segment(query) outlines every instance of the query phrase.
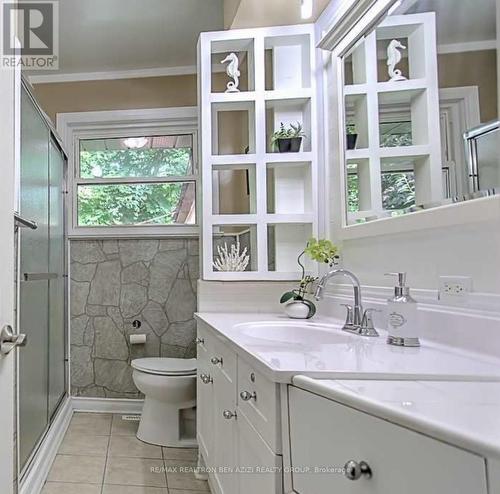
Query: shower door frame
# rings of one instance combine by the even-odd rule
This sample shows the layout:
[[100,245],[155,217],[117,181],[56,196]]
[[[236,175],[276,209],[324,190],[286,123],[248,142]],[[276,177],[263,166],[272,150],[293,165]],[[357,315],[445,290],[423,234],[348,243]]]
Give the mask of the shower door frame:
[[[22,77],[20,91],[24,88],[34,107],[41,117],[48,130],[49,148],[51,140],[56,144],[63,157],[63,180],[61,186],[62,202],[63,251],[64,303],[64,391],[52,414],[48,416],[48,421],[45,428],[33,448],[24,465],[21,467],[20,448],[20,436],[21,428],[19,406],[20,402],[19,397],[20,390],[19,385],[19,354],[16,359],[16,380],[15,401],[17,438],[16,445],[17,482],[18,488],[29,473],[34,459],[41,447],[50,428],[62,405],[69,396],[69,291],[68,274],[69,270],[67,224],[68,168],[68,155],[54,126],[43,111],[38,103],[28,82]],[[19,327],[19,313],[18,306],[20,295],[20,286],[18,282],[16,293],[16,326]],[[20,262],[16,255],[16,264],[17,280],[20,275]],[[16,172],[16,180],[19,182],[21,161],[19,157],[17,165],[19,169]],[[50,187],[50,174],[47,186]],[[47,393],[47,406],[48,408],[49,397]],[[50,384],[47,380],[47,390]],[[46,329],[50,332],[50,326]],[[50,234],[50,223],[49,225],[49,236]],[[47,165],[50,167],[50,160]],[[49,359],[49,353],[46,358]],[[46,378],[49,379],[49,373]]]

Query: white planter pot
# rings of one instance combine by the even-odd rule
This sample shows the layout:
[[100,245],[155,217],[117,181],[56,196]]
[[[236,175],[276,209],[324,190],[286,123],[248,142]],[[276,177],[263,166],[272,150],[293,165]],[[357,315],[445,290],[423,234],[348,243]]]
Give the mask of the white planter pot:
[[308,319],[311,315],[311,311],[310,307],[300,300],[296,300],[288,303],[284,306],[284,310],[287,316],[294,319]]

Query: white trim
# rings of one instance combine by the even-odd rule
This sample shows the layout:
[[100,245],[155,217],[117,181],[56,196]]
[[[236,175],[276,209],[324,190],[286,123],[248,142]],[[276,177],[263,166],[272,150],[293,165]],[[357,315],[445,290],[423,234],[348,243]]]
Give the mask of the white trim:
[[112,413],[135,414],[141,414],[144,401],[143,399],[125,399],[103,398],[81,397],[72,397],[72,408],[74,412]]
[[196,74],[196,65],[190,65],[188,66],[162,67],[154,68],[110,71],[94,72],[62,73],[53,74],[35,75],[29,76],[30,84],[60,83],[89,81],[102,80],[111,80],[140,78],[187,75],[192,75]]
[[82,112],[64,113],[57,114],[57,129],[65,147],[68,151],[68,167],[71,171],[68,175],[68,187],[69,195],[67,216],[68,224],[68,238],[135,238],[195,236],[199,234],[199,216],[197,225],[183,225],[139,227],[135,226],[125,227],[102,227],[88,228],[76,227],[76,210],[73,206],[76,197],[75,192],[76,182],[75,165],[74,160],[76,155],[74,142],[77,137],[93,137],[137,135],[137,133],[154,134],[187,132],[193,134],[193,143],[194,171],[193,176],[185,177],[186,181],[196,181],[197,203],[200,198],[199,162],[197,152],[198,119],[196,107],[176,107],[168,108]]
[[442,44],[437,47],[438,54],[443,54],[458,53],[479,51],[490,50],[497,50],[497,40],[480,40],[482,41],[466,42],[446,44]]
[[70,397],[66,397],[64,402],[57,413],[38,450],[32,460],[28,470],[20,481],[19,494],[38,494],[42,489],[60,445],[69,426],[73,413],[72,400]]

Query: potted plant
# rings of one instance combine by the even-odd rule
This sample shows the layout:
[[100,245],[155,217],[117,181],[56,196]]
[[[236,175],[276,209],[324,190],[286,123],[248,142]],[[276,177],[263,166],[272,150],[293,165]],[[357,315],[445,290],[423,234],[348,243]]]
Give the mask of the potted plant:
[[318,240],[311,238],[307,243],[306,247],[302,253],[298,256],[297,261],[302,271],[302,276],[298,288],[284,293],[280,300],[280,304],[285,304],[284,308],[285,312],[290,318],[299,319],[308,319],[314,316],[316,312],[315,304],[307,297],[312,294],[312,287],[317,278],[305,274],[305,267],[301,261],[302,256],[306,255],[312,260],[332,266],[337,263],[338,257],[338,248],[330,240],[322,239]]
[[347,124],[346,129],[347,150],[352,150],[356,148],[356,144],[358,136],[356,132],[356,130],[355,125],[351,123],[352,124]]
[[302,126],[298,121],[296,125],[291,124],[287,127],[281,122],[279,129],[272,134],[271,141],[273,148],[278,150],[280,153],[293,152],[297,152],[300,150],[302,139],[305,135],[302,129]]

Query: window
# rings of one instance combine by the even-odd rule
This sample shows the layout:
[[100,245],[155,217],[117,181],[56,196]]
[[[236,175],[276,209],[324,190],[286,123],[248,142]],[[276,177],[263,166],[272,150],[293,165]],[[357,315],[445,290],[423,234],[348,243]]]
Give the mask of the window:
[[115,138],[79,139],[79,158],[77,188],[77,227],[143,226],[154,225],[194,225],[196,221],[196,187],[195,166],[193,160],[193,134],[163,135]]

